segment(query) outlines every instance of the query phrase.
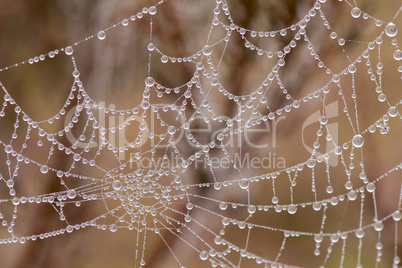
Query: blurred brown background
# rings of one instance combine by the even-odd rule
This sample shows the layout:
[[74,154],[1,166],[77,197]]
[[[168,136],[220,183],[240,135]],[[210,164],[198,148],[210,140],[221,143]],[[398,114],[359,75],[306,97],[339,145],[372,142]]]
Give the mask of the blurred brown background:
[[[0,68],[5,67],[77,42],[141,11],[143,6],[150,6],[157,1],[96,1],[62,0],[14,1],[1,0],[0,21]],[[120,109],[131,108],[141,103],[144,80],[147,76],[149,32],[149,15],[143,19],[107,31],[107,38],[101,41],[96,38],[84,42],[74,48],[74,55],[86,90],[95,101],[114,104]],[[138,267],[139,260],[135,258],[137,235],[135,231],[121,230],[115,233],[89,227],[70,234],[19,244],[0,245],[1,267]],[[49,118],[59,111],[67,97],[73,80],[71,59],[61,53],[53,59],[0,72],[0,80],[23,110],[35,120],[40,121]],[[191,1],[179,0],[162,3],[153,19],[152,41],[164,54],[177,57],[192,55],[205,44],[213,14],[214,1]],[[228,3],[234,22],[244,28],[265,31],[283,28],[297,22],[314,5],[313,1],[282,1],[232,0]],[[219,70],[219,81],[234,95],[247,94],[256,88],[268,74],[274,62],[245,48],[238,34],[233,32]],[[287,167],[306,160],[309,156],[301,141],[302,122],[310,115],[323,107],[320,99],[303,103],[299,109],[288,114],[277,130],[277,146],[264,151],[245,146],[243,150],[257,156],[273,152],[285,158]],[[365,171],[369,180],[373,180],[401,162],[402,153],[400,141],[402,130],[399,116],[389,121],[390,133],[366,135],[364,153]],[[326,84],[331,78],[316,66],[304,42],[286,57],[286,64],[280,72],[281,77],[293,98],[300,99]],[[363,52],[367,45],[384,27],[375,27],[372,20],[351,19],[349,5],[335,1],[329,1],[323,5],[323,10],[335,32],[347,40],[357,40],[365,42],[347,42],[344,47],[352,61]],[[364,130],[388,110],[388,106],[379,102],[363,59],[356,74],[356,89],[360,130]],[[342,71],[350,62],[316,15],[307,33],[320,57],[334,73]],[[298,231],[318,232],[322,216],[304,211],[292,216],[271,212],[257,213],[251,222]],[[322,245],[320,258],[314,258],[314,240],[310,237],[296,241],[289,240],[279,262],[313,268],[322,265],[328,243]],[[191,79],[196,66],[192,63],[162,64],[158,53],[152,53],[151,74],[157,82],[168,87],[179,86]],[[385,35],[381,48],[384,67],[383,90],[392,104],[401,99],[401,76],[396,70],[398,65],[392,58],[393,46]],[[377,185],[376,195],[379,217],[384,217],[397,208],[401,185],[400,172],[394,172]],[[37,206],[18,219],[26,235],[50,231],[60,223],[52,208]],[[347,208],[342,205],[328,208],[326,232],[357,228],[361,202],[357,201]],[[146,241],[145,267],[178,267],[171,253],[158,236],[150,234]],[[282,242],[282,236],[261,229],[250,236],[250,251],[274,260]],[[45,176],[36,171],[20,173],[22,191],[43,192],[60,191],[60,186],[49,176]],[[173,235],[163,233],[164,238],[186,267],[204,267],[210,263],[199,261],[198,253]],[[378,1],[358,1],[358,6],[367,13],[386,22],[390,21],[401,4],[399,0]],[[348,142],[353,135],[350,125],[342,111],[344,105],[335,88],[331,88],[327,103],[339,100],[339,143]],[[383,241],[384,247],[384,260],[379,267],[390,267],[394,245],[394,225],[391,220],[384,223]],[[271,204],[272,192],[271,180],[255,184],[250,190],[254,204]],[[304,193],[311,191],[311,173],[306,169],[299,174],[295,202],[311,202],[313,197]],[[212,107],[221,115],[234,116],[237,106],[216,92],[211,94],[209,101]],[[373,246],[378,240],[373,229],[364,239],[362,263],[371,268],[377,254]],[[209,188],[195,192],[215,199],[243,203],[246,197],[245,193],[219,192]],[[181,177],[189,183],[209,183],[213,181],[211,171],[191,168]],[[339,166],[330,170],[335,194],[345,193],[345,167]],[[273,111],[290,103],[277,86],[269,92],[268,103]],[[97,216],[98,205],[90,204],[74,211],[70,216],[72,222],[77,223],[89,215]],[[316,171],[317,192],[322,194],[318,199],[329,198],[324,194],[327,181],[325,167],[321,165]],[[256,42],[264,48],[275,50],[283,48],[290,40],[289,36]],[[197,212],[192,217],[210,225],[211,230],[219,231],[220,221],[207,213]],[[0,120],[0,139],[5,140],[13,133],[13,117]],[[356,266],[358,241],[352,237],[351,248],[344,261],[345,267]],[[227,229],[226,238],[244,245],[245,235],[233,226]],[[325,266],[332,267],[339,266],[341,246],[339,241]],[[354,113],[353,104],[349,96],[352,92],[350,80],[345,79],[342,83],[349,109]],[[364,224],[372,223],[373,204],[367,201],[365,207]],[[240,179],[235,171],[216,170],[218,178]],[[283,191],[283,201],[287,203],[289,184],[277,182],[278,197]],[[223,47],[215,46],[212,56],[214,63],[218,62]],[[65,155],[55,156],[54,166],[62,169]],[[186,156],[195,152],[184,143],[178,145]],[[247,176],[263,174],[268,170],[243,170]],[[351,174],[356,187],[363,186],[356,171]],[[194,230],[211,243],[209,234],[192,226]],[[214,31],[211,36],[212,43],[222,37],[222,32]],[[243,261],[240,267],[261,267],[252,262]],[[0,189],[1,198],[8,198],[7,189]],[[229,217],[244,219],[245,215],[233,214]],[[7,172],[7,166],[1,163],[0,172]],[[272,140],[272,133],[258,141]],[[221,152],[217,150],[210,153],[222,158]],[[354,164],[358,166],[360,156],[357,152]],[[47,152],[29,152],[45,157]],[[394,23],[401,26],[402,19],[398,17]],[[199,205],[213,210],[207,202]],[[401,256],[401,241],[398,237],[399,255]],[[195,96],[195,101],[201,101],[201,96]],[[7,232],[0,229],[1,238]],[[184,206],[176,207],[185,213]],[[6,161],[3,154],[0,161]],[[314,129],[308,136],[313,137]]]

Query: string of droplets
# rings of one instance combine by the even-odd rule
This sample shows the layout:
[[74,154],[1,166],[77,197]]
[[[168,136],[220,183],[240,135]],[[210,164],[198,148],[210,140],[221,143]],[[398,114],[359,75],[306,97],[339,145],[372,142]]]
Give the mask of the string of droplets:
[[[46,55],[53,59],[61,50],[72,58],[75,68],[73,72],[74,81],[70,95],[60,112],[46,122],[50,124],[64,116],[73,99],[77,100],[76,112],[70,123],[62,130],[56,133],[49,133],[39,126],[43,122],[35,122],[17,105],[3,85],[4,99],[3,108],[0,115],[5,116],[5,108],[9,105],[14,105],[17,117],[14,129],[16,134],[20,116],[28,124],[25,141],[29,139],[29,134],[37,129],[39,137],[44,137],[66,155],[72,154],[74,161],[69,171],[58,170],[22,155],[26,145],[18,152],[13,148],[12,143],[1,142],[8,157],[14,157],[18,162],[37,165],[42,173],[54,172],[60,179],[62,185],[67,186],[65,191],[32,197],[16,197],[12,177],[6,183],[10,190],[11,199],[4,199],[0,202],[11,202],[15,206],[13,218],[10,222],[2,220],[12,237],[0,240],[1,243],[21,242],[54,236],[95,225],[100,229],[109,229],[113,232],[120,228],[135,229],[139,232],[147,229],[157,233],[166,228],[170,231],[189,228],[186,224],[163,214],[162,209],[173,210],[171,199],[187,200],[187,213],[173,211],[184,216],[184,222],[197,221],[190,216],[190,211],[197,208],[222,218],[222,229],[220,233],[224,234],[225,227],[232,223],[240,228],[259,228],[282,232],[285,236],[281,251],[285,248],[286,236],[313,236],[316,243],[315,255],[320,255],[320,247],[323,237],[330,237],[332,246],[340,238],[346,241],[348,233],[353,233],[361,240],[364,236],[364,230],[373,227],[380,233],[383,228],[383,222],[391,218],[396,222],[401,220],[400,205],[396,211],[363,227],[361,218],[359,228],[337,233],[324,233],[325,214],[328,204],[335,206],[344,200],[355,201],[359,192],[363,207],[364,193],[374,193],[376,183],[390,174],[400,170],[401,163],[370,183],[363,173],[360,177],[367,186],[354,190],[350,178],[351,163],[347,167],[343,150],[350,148],[358,150],[363,147],[364,141],[363,136],[368,132],[372,133],[380,126],[382,134],[388,131],[386,122],[392,117],[400,116],[397,108],[401,101],[389,106],[388,113],[382,116],[366,130],[356,133],[350,141],[340,146],[336,144],[334,150],[322,156],[314,157],[314,152],[308,160],[288,168],[252,177],[243,177],[239,180],[228,180],[224,177],[222,182],[187,184],[177,175],[172,186],[163,187],[158,186],[161,191],[153,196],[158,201],[161,195],[166,201],[158,202],[153,206],[143,206],[130,191],[134,191],[136,183],[157,182],[163,175],[184,173],[199,158],[208,156],[208,152],[227,137],[239,135],[256,122],[273,120],[284,112],[289,113],[308,100],[315,99],[330,92],[330,85],[339,83],[341,76],[356,73],[356,63],[369,58],[369,51],[382,43],[382,34],[373,42],[369,42],[366,50],[341,73],[335,74],[320,60],[306,34],[305,27],[318,10],[326,28],[331,29],[320,7],[326,1],[317,1],[301,21],[279,31],[260,32],[244,29],[236,25],[230,16],[228,5],[218,0],[211,29],[220,24],[228,33],[221,41],[211,45],[206,45],[191,57],[172,57],[164,54],[152,43],[148,45],[148,50],[159,52],[162,63],[194,62],[197,70],[189,83],[175,88],[166,88],[150,77],[146,79],[142,103],[132,109],[123,110],[111,109],[98,104],[88,96],[80,79],[80,74],[75,64],[73,47],[96,36],[91,36],[66,48],[50,52]],[[208,145],[197,144],[196,140],[192,139],[200,150],[186,159],[182,158],[177,165],[168,170],[148,171],[146,176],[141,169],[133,173],[124,174],[120,171],[136,159],[148,154],[155,155],[154,148],[144,152],[139,151],[126,162],[122,162],[113,170],[106,170],[96,164],[96,159],[85,159],[81,154],[90,150],[98,131],[103,145],[98,147],[95,154],[101,154],[105,147],[114,153],[130,151],[143,141],[139,134],[137,141],[123,147],[116,147],[106,138],[106,134],[125,127],[139,119],[135,116],[142,111],[141,117],[146,118],[148,109],[159,110],[179,110],[179,116],[184,114],[176,103],[182,98],[191,100],[196,114],[203,115],[207,120],[225,121],[227,126],[217,138]],[[279,198],[274,195],[272,199],[273,205],[261,205],[227,202],[190,193],[188,189],[192,187],[212,187],[216,190],[238,184],[241,189],[248,191],[250,183],[257,183],[261,180],[272,179],[273,183],[283,174],[296,174],[306,166],[314,171],[315,163],[325,163],[328,167],[328,158],[333,154],[340,156],[348,177],[345,188],[350,192],[319,201],[315,195],[315,202],[294,203],[279,205]],[[222,86],[216,77],[218,70],[213,66],[211,56],[214,46],[221,42],[229,43],[232,31],[237,32],[245,42],[243,46],[271,59],[275,54],[279,60],[258,89],[247,95],[235,96]],[[320,211],[324,206],[322,225],[319,233],[301,232],[258,225],[225,217],[189,201],[195,197],[205,199],[217,203],[221,210],[226,210],[229,204],[234,208],[246,208],[250,217],[257,211],[267,211],[274,208],[276,212],[286,211],[290,214],[295,214],[298,207],[312,206],[313,210]],[[328,84],[297,101],[288,93],[277,74],[279,69],[285,65],[285,57],[297,44],[301,37],[307,42],[310,53],[318,62],[318,68],[326,68],[326,73],[333,76]],[[57,231],[37,235],[17,237],[12,231],[17,215],[17,206],[26,203],[56,203],[61,220],[66,222],[68,226]],[[200,78],[201,74],[211,81],[211,85],[238,105],[241,112],[251,109],[259,117],[240,126],[231,133],[230,129],[234,122],[243,123],[239,114],[228,120],[214,112],[206,96],[198,106],[192,95],[193,85],[203,94]],[[74,225],[69,225],[62,208],[65,204],[73,202],[78,206],[82,202],[100,199],[123,198],[135,203],[128,206],[122,203],[104,214],[89,221]],[[274,261],[252,254],[215,234],[215,244],[228,246],[225,252],[217,252],[213,247],[199,237],[210,248],[209,252],[197,249],[202,260],[210,260],[212,265],[232,266],[224,256],[231,251],[239,251],[240,255],[274,267],[279,264],[280,252]],[[86,141],[85,132],[91,120],[93,131],[88,146],[80,153],[76,153],[77,144],[67,148],[54,137],[63,137],[76,125],[84,109],[88,116],[84,130],[80,136],[80,141]],[[274,52],[259,48],[246,38],[244,34],[249,33],[251,37],[274,38],[278,33],[283,36],[298,29],[295,36],[284,49]],[[175,148],[172,138],[178,130],[182,129],[190,135],[189,126],[194,119],[193,115],[178,129],[160,119],[161,125],[166,127],[166,132],[160,134],[151,132],[143,122],[139,127],[141,133],[146,130],[150,139],[160,139],[156,144],[160,144],[168,137],[168,147]],[[292,100],[292,104],[271,112],[264,96],[275,79],[288,100]],[[129,120],[122,124],[112,128],[107,128],[100,125],[91,109],[97,109],[107,114],[117,114],[131,116]],[[184,92],[172,105],[159,107],[149,101],[150,89],[154,89],[158,97],[173,92],[177,94]],[[89,177],[71,172],[75,162],[94,166],[106,174],[103,178]],[[81,188],[69,189],[63,179],[69,177],[91,181]],[[150,228],[145,216],[141,219],[134,216],[133,207],[153,216],[155,226]],[[150,7],[131,17],[130,20],[141,19],[145,14],[156,15],[156,7]],[[45,54],[0,70],[4,71],[28,62],[30,64],[47,59]],[[385,34],[393,39],[397,33],[397,26],[391,22],[384,29]],[[96,34],[99,40],[106,39],[106,31],[120,25],[127,26],[129,19],[123,21]],[[110,225],[96,223],[109,215],[115,216],[118,220]],[[397,48],[393,54],[394,60],[401,60],[402,53],[398,48],[396,38],[391,43]],[[341,47],[346,41],[331,30],[330,38],[336,39]],[[132,219],[129,225],[124,216],[117,217],[119,210],[125,210]],[[384,102],[386,98],[379,84],[376,90],[380,102]],[[256,111],[262,102],[270,111],[267,115]],[[231,24],[227,25],[218,19],[221,9]],[[351,9],[352,17],[357,18],[362,15],[358,6]],[[320,125],[325,128],[328,120],[325,116],[320,116]],[[374,19],[376,26],[380,27],[383,23],[364,13],[362,17]],[[212,114],[210,119],[201,112],[204,108]],[[377,65],[377,74],[381,75],[381,61]],[[327,186],[326,192],[332,195],[333,187]],[[207,58],[208,70],[200,60]],[[156,218],[157,215],[165,217],[166,223]],[[381,255],[381,246],[377,245],[379,258]],[[375,75],[371,74],[370,79],[377,82]],[[182,194],[169,195],[173,190]],[[353,120],[347,115],[353,129]],[[196,222],[210,232],[213,232],[198,222]],[[259,100],[259,104],[253,104],[254,100]],[[49,159],[54,147],[50,148]],[[139,190],[143,195],[149,192]],[[393,263],[399,263],[396,256]],[[130,186],[126,181],[130,177]],[[157,223],[165,227],[156,227]],[[340,95],[346,100],[341,90]],[[142,258],[141,265],[146,265]],[[402,71],[400,65],[398,71]]]

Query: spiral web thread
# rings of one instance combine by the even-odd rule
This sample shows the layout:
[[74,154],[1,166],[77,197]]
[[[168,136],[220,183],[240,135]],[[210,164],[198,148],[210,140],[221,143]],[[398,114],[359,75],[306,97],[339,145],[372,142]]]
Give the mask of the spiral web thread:
[[[396,23],[400,10],[388,21],[381,21],[360,10],[356,3],[342,2],[357,24],[363,19],[380,33],[368,42],[355,41],[365,46],[354,59],[343,46],[354,41],[344,39],[333,30],[325,15],[325,1],[316,1],[302,19],[286,28],[272,31],[260,31],[239,27],[230,15],[230,6],[223,0],[217,0],[208,37],[199,50],[188,56],[168,55],[152,41],[152,20],[164,6],[165,1],[143,8],[141,12],[67,47],[41,55],[0,70],[5,73],[10,69],[63,56],[70,57],[73,64],[71,92],[63,107],[57,114],[45,121],[35,121],[13,100],[13,91],[1,83],[4,98],[0,119],[13,118],[13,130],[0,140],[4,158],[0,175],[1,192],[0,207],[1,233],[0,244],[20,243],[83,231],[79,229],[94,228],[114,232],[127,228],[137,233],[134,267],[146,267],[147,248],[153,246],[146,241],[151,236],[159,237],[174,258],[177,267],[192,267],[191,261],[183,252],[195,255],[200,264],[215,267],[264,267],[305,266],[307,258],[317,265],[361,266],[365,262],[377,267],[383,263],[399,267],[399,254],[402,188],[400,179],[401,159],[394,159],[378,177],[367,176],[363,152],[369,145],[370,136],[381,133],[384,138],[400,126],[402,99],[387,98],[388,91],[400,91],[400,78],[392,89],[382,88],[384,72],[392,78],[400,76],[402,53],[398,48],[398,28]],[[117,31],[141,20],[150,21],[150,32],[148,73],[139,105],[123,110],[96,102],[86,90],[74,57],[74,49],[92,39],[106,40],[109,31]],[[273,122],[282,116],[301,116],[304,121],[308,116],[297,112],[314,102],[320,102],[320,114],[314,118],[316,127],[309,151],[297,162],[276,163],[276,167],[254,169],[243,166],[247,147],[241,137],[247,131]],[[259,85],[247,94],[235,95],[220,82],[221,61],[234,35],[241,38],[245,49],[273,63]],[[301,97],[286,87],[281,75],[286,66],[287,56],[300,48],[306,49],[310,61],[323,73],[323,83]],[[50,205],[59,219],[59,225],[45,233],[27,234],[19,226],[20,215],[28,205]],[[192,64],[194,72],[190,81],[174,88],[166,87],[153,78],[151,57],[163,63]],[[320,56],[309,36],[311,24],[323,26],[322,38],[329,38],[348,61],[339,72],[331,69]],[[45,174],[58,183],[60,190],[43,193],[19,193],[18,185],[29,179],[40,180]],[[377,102],[376,119],[366,126],[359,126],[358,98],[364,94],[375,96]],[[334,91],[345,123],[335,130],[349,134],[340,142],[330,123],[331,95]],[[70,223],[69,212],[91,203],[101,204],[97,216]],[[192,125],[199,119],[220,129],[206,142],[199,141]],[[385,210],[379,205],[382,195],[377,193],[378,185],[397,188],[397,197]],[[136,131],[127,144],[117,144],[110,140],[134,125]],[[277,51],[259,41],[287,37],[291,40]],[[231,116],[220,114],[219,101],[223,97],[237,107]],[[113,126],[102,123],[98,113],[110,118],[124,118]],[[51,164],[60,153],[69,167],[61,169]],[[300,242],[308,253],[304,256],[289,254]],[[273,94],[282,95],[283,103],[277,108],[269,101]],[[200,169],[207,179],[201,183],[193,177]],[[358,86],[363,77],[369,86],[363,94]],[[311,217],[311,223],[298,228],[297,221]],[[252,148],[255,155],[265,156],[266,149]],[[46,157],[29,153],[38,149],[47,151]],[[325,153],[319,153],[320,145],[329,144]],[[381,60],[387,57],[395,64],[389,66]],[[170,243],[165,237],[174,235],[176,243]],[[262,249],[255,247],[257,243],[270,244]],[[56,130],[51,128],[62,121],[63,127]],[[400,142],[396,141],[395,149],[400,151]],[[364,74],[354,79],[360,70]],[[386,44],[393,49],[382,49]],[[231,141],[242,141],[234,146]],[[216,167],[216,161],[225,166]],[[330,211],[341,210],[340,215]],[[30,170],[33,178],[25,170]]]

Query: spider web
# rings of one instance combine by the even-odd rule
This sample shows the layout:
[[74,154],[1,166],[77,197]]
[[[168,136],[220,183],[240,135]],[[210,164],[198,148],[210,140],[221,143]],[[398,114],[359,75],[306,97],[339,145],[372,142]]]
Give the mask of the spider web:
[[[400,123],[402,52],[398,47],[398,22],[402,6],[384,22],[366,13],[354,2],[337,2],[352,28],[361,25],[370,30],[364,40],[355,40],[330,23],[330,3],[322,0],[312,3],[295,23],[275,30],[244,28],[233,18],[229,1],[217,0],[209,3],[210,27],[202,42],[197,42],[197,49],[186,55],[169,55],[156,29],[163,29],[163,10],[169,1],[161,1],[76,43],[1,69],[2,74],[28,66],[47,63],[63,56],[70,60],[70,90],[62,108],[47,120],[37,121],[17,102],[12,89],[1,83],[3,102],[0,114],[2,152],[1,156],[0,243],[3,248],[13,243],[30,244],[37,240],[83,232],[90,228],[119,233],[127,229],[136,241],[132,261],[134,267],[187,267],[282,267],[351,266],[362,267],[399,266],[401,251],[400,227],[402,194],[400,137],[402,128]],[[146,25],[149,32],[145,81],[140,83],[141,95],[128,109],[94,99],[84,80],[76,52],[89,42],[105,42],[116,33],[137,24]],[[34,213],[45,207],[51,209],[54,224],[44,231],[30,234],[30,217],[41,217]],[[182,66],[183,72],[192,74],[185,82],[174,86],[164,82],[163,72],[182,80],[182,76],[168,69],[172,66]],[[241,49],[253,62],[244,62],[246,67],[231,65]],[[237,84],[238,78],[230,69],[240,68],[247,73],[249,84]],[[169,253],[156,257],[153,252],[157,244],[164,245],[160,251]]]

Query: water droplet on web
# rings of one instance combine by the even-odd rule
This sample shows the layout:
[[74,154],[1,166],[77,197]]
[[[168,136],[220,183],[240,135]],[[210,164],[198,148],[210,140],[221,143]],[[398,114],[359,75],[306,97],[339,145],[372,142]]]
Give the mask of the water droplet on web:
[[185,222],[190,222],[191,220],[191,216],[187,215],[184,217]]
[[73,227],[70,225],[69,224],[66,228],[66,230],[69,234],[70,233],[73,231]]
[[287,210],[289,214],[295,214],[297,210],[297,207],[293,204],[292,204],[288,206]]
[[71,46],[67,46],[65,49],[66,56],[67,55],[72,55],[73,53],[73,48]]
[[116,190],[120,190],[122,186],[121,182],[117,180],[115,180],[112,185],[113,189]]
[[147,47],[148,51],[154,51],[155,49],[155,45],[153,43],[149,43]]
[[314,241],[317,243],[321,243],[323,240],[323,236],[320,234],[316,234],[314,237]]
[[355,234],[357,238],[363,238],[365,234],[364,230],[360,228],[356,230]]
[[399,61],[402,60],[402,51],[398,49],[393,53],[393,55],[394,59]]
[[106,37],[106,33],[103,31],[99,31],[97,34],[98,39],[100,40],[104,40]]
[[151,6],[151,8],[150,6],[148,11],[150,15],[155,15],[157,11],[157,8],[155,6]]
[[110,231],[112,232],[116,232],[117,230],[117,225],[115,224],[111,224],[109,227]]
[[354,136],[352,140],[352,143],[354,147],[359,148],[363,146],[364,142],[364,141],[363,137],[359,134],[358,134]]
[[212,50],[211,46],[207,45],[205,45],[202,50],[203,54],[207,56],[211,55],[212,51]]
[[14,197],[12,200],[13,205],[15,205],[15,206],[19,204],[20,203],[20,199],[18,197]]
[[145,82],[146,86],[150,87],[154,85],[155,82],[153,78],[151,77],[147,77],[145,80]]
[[161,57],[161,62],[163,63],[167,63],[169,58],[167,57],[169,56],[163,55]]
[[200,259],[203,260],[207,260],[208,258],[208,253],[205,251],[201,251],[199,257],[200,255]]
[[168,133],[171,135],[175,134],[176,130],[177,129],[173,126],[169,126],[168,129]]
[[309,159],[307,162],[307,166],[310,168],[313,168],[314,167],[316,163],[315,159],[311,159],[313,158]]
[[129,20],[127,19],[123,19],[122,21],[122,25],[125,26],[127,26],[129,24]]
[[385,31],[386,35],[390,37],[392,37],[396,36],[397,32],[398,32],[398,28],[397,27],[394,23],[391,22],[386,26]]
[[336,83],[340,81],[340,76],[337,74],[335,74],[335,76],[334,74],[332,78],[333,82],[335,82]]
[[354,201],[357,197],[357,193],[356,192],[352,190],[352,192],[351,190],[348,194],[348,199],[352,201]]
[[272,197],[272,202],[273,204],[277,204],[279,202],[279,198],[277,196],[273,196],[275,197]]
[[386,99],[386,95],[384,93],[380,93],[378,96],[378,100],[381,102],[384,102]]
[[222,202],[219,204],[219,208],[222,210],[226,210],[227,208],[227,203],[226,202]]
[[336,243],[339,239],[339,234],[332,234],[330,238],[330,239],[332,243]]
[[398,210],[399,211],[395,211],[392,215],[392,217],[394,221],[400,221],[402,217],[402,215],[400,211]]
[[144,100],[143,102],[142,100],[141,106],[144,110],[149,108],[150,104],[149,102]]
[[333,192],[333,187],[332,186],[328,186],[326,189],[326,191],[329,195],[330,194]]
[[370,192],[374,192],[375,188],[375,184],[373,183],[368,183],[366,187],[367,191]]
[[342,152],[342,147],[341,146],[337,146],[334,148],[334,152],[336,155],[340,155]]
[[247,209],[250,214],[251,214],[255,213],[256,209],[257,208],[253,205],[248,206],[248,209]]
[[48,172],[48,167],[46,165],[42,165],[40,169],[40,171],[44,174]]
[[319,119],[320,124],[324,125],[328,122],[328,118],[325,116],[321,116]]
[[398,111],[396,107],[395,106],[391,106],[388,110],[388,112],[389,116],[394,117],[396,117],[398,113]]
[[361,11],[358,7],[354,7],[351,11],[351,16],[354,18],[359,18],[361,15]]
[[249,185],[249,181],[246,179],[244,178],[240,180],[239,185],[241,189],[248,189]]
[[380,231],[382,231],[384,226],[382,221],[377,221],[376,223],[375,221],[374,228],[375,230],[379,232]]
[[357,69],[355,65],[354,64],[350,64],[348,67],[348,71],[351,73],[355,73]]
[[10,153],[14,150],[13,149],[11,145],[7,145],[6,147],[5,145],[5,151],[6,153]]
[[67,191],[67,197],[71,199],[75,198],[76,197],[76,193],[74,189],[71,189]]
[[316,211],[319,211],[321,208],[321,203],[319,202],[314,202],[312,207],[314,207],[312,208]]

